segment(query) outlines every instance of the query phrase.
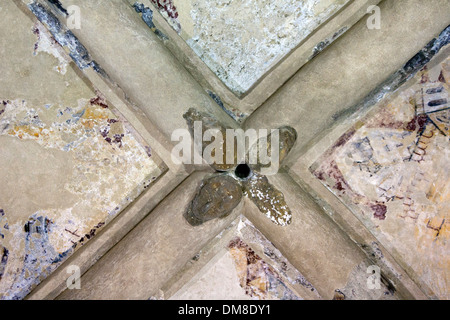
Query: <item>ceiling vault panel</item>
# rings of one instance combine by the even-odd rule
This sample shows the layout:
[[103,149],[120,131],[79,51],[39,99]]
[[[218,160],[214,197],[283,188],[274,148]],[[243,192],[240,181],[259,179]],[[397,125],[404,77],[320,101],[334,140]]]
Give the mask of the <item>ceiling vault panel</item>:
[[[90,1],[68,0],[14,0],[0,3],[0,256],[0,299],[247,299],[252,300],[355,299],[449,299],[448,223],[449,121],[449,1],[433,0],[423,1],[331,0],[248,1],[220,0],[130,0]],[[245,149],[244,161],[233,148],[233,163],[221,163],[220,157],[191,164],[174,162],[174,131],[190,132],[194,148],[193,157],[211,147],[209,143],[195,141],[197,127],[202,135],[207,131],[279,129],[280,167],[276,174],[268,173],[266,163],[249,161],[252,145]],[[80,288],[73,291],[67,280],[73,266],[81,272]],[[368,286],[369,270],[380,270],[379,287]],[[368,21],[380,9],[381,28],[369,28]],[[218,150],[225,150],[229,141],[215,141]],[[268,152],[274,142],[269,133]]]

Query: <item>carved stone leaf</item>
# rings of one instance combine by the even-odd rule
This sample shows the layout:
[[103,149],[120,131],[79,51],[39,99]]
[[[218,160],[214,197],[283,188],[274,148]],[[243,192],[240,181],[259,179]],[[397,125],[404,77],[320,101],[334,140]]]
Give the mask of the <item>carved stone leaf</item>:
[[185,214],[185,218],[191,225],[196,226],[200,225],[207,221],[217,218],[223,218],[229,215],[232,211],[240,202],[242,198],[242,187],[238,181],[231,177],[225,174],[217,174],[204,180],[200,189],[190,204],[188,209]]
[[[226,130],[230,128],[225,127],[216,119],[209,114],[202,112],[200,112],[193,108],[190,108],[183,116],[186,120],[192,135],[194,135],[194,123],[197,121],[201,121],[202,125],[202,138],[206,130],[215,129],[220,131],[223,138],[223,142],[220,149],[215,152],[221,152],[223,156],[222,163],[212,163],[211,167],[217,171],[226,171],[230,170],[234,168],[236,163],[236,154],[233,163],[227,164],[226,157]],[[202,144],[202,153],[208,145],[213,142],[207,141],[203,141]]]
[[[295,129],[289,126],[284,126],[279,128],[279,164],[281,164],[288,154],[294,145],[297,139],[297,133]],[[272,163],[264,164],[259,161],[262,159],[260,152],[260,139],[250,148],[248,156],[249,158],[251,154],[257,154],[257,158],[258,162],[256,165],[252,165],[252,169],[258,171],[262,168],[269,167]],[[264,150],[270,159],[272,157],[271,153],[272,141],[272,134],[267,135],[267,150]]]
[[255,172],[251,178],[244,182],[244,194],[252,200],[261,212],[263,213],[276,224],[283,226],[289,225],[292,220],[292,215],[290,210],[284,199],[284,195],[270,183],[266,177]]

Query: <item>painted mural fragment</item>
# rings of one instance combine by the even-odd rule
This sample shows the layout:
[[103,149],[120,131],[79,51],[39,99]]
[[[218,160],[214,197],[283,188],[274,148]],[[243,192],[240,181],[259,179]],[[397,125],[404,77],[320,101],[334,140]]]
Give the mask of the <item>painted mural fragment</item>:
[[[4,48],[0,54],[3,76],[0,81],[0,299],[22,299],[38,284],[53,272],[64,260],[98,234],[100,230],[146,189],[162,173],[157,156],[152,155],[150,148],[123,117],[110,105],[99,91],[94,90],[74,71],[78,68],[93,67],[96,71],[100,70],[76,37],[68,30],[43,5],[33,2],[29,7],[35,14],[37,19],[28,19],[14,2],[7,1],[2,7],[3,40]],[[58,7],[59,1],[51,1]]]
[[416,75],[413,81],[402,86],[394,97],[388,99],[376,112],[357,124],[339,139],[309,170],[343,201],[366,226],[382,241],[383,245],[398,255],[406,266],[428,291],[429,295],[446,299],[450,298],[450,252],[448,244],[450,233],[450,160],[450,112],[449,103],[450,57],[438,62],[433,60]]
[[22,100],[2,100],[2,113],[0,117],[0,140],[4,151],[0,156],[2,176],[8,178],[7,170],[14,170],[12,162],[20,160],[18,171],[30,171],[27,181],[18,181],[11,175],[11,180],[7,179],[1,190],[0,202],[4,207],[1,212],[0,229],[2,254],[0,266],[1,279],[0,286],[0,297],[4,299],[19,299],[24,297],[30,289],[48,275],[71,253],[95,236],[96,232],[132,201],[159,175],[160,171],[148,152],[133,135],[125,121],[117,117],[109,108],[105,100],[100,95],[91,99],[80,99],[76,108],[65,107],[60,105],[46,104],[42,106],[31,106]]
[[181,32],[181,26],[177,18],[178,18],[178,13],[177,9],[172,0],[151,0],[152,3],[158,10],[166,19],[174,29],[177,33]]
[[280,299],[281,300],[301,300],[298,296],[288,288],[287,288],[279,274],[269,265],[265,262],[246,244],[239,238],[235,238],[230,242],[228,247],[234,262],[239,278],[240,286],[245,289],[245,293],[253,299],[264,300]]
[[[169,300],[201,300],[205,299],[212,300],[220,299],[237,300],[288,300],[321,299],[320,295],[314,287],[250,221],[241,215],[240,217],[231,223],[233,231],[229,234],[218,234],[212,242],[214,246],[206,246],[193,257],[190,266],[195,268],[198,263],[203,265],[188,282],[184,282],[180,288],[176,285],[177,290],[175,294],[170,295]],[[150,299],[165,299],[164,294],[170,290],[160,292],[160,296],[154,296]]]

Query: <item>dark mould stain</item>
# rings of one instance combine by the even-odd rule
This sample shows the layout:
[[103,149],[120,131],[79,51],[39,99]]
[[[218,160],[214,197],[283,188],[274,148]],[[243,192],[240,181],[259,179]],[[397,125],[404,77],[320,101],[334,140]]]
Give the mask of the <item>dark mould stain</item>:
[[226,108],[223,102],[219,96],[213,92],[209,90],[206,90],[206,91],[211,98],[232,118],[236,121],[239,121],[239,119],[237,115],[230,110]]
[[312,56],[308,59],[310,60],[317,56],[319,54],[324,50],[332,43],[349,29],[347,28],[349,27],[345,26],[333,34],[333,36],[320,42],[314,47]]
[[55,40],[62,46],[68,48],[70,56],[80,69],[91,67],[97,72],[101,73],[101,69],[96,62],[92,59],[87,50],[80,42],[76,36],[72,32],[62,25],[56,16],[41,4],[34,2],[28,5],[28,6],[32,13],[37,17],[39,21],[45,25],[52,35]]
[[269,248],[265,247],[264,250],[264,254],[268,257],[272,259],[276,259],[277,258],[274,252]]
[[0,262],[0,279],[1,281],[4,274],[9,255],[9,251],[7,248],[3,247],[3,250]]
[[84,245],[84,243],[88,240],[89,240],[95,236],[97,232],[101,227],[105,225],[105,223],[104,222],[100,222],[89,231],[89,233],[85,234],[78,242],[79,244]]
[[295,279],[294,283],[297,283],[303,286],[312,292],[316,292],[316,290],[313,286],[304,276],[300,275]]
[[374,241],[370,244],[372,244],[373,252],[374,252],[373,255],[374,255],[380,259],[383,259],[384,257],[384,255],[382,251],[379,247],[379,244],[376,242]]
[[24,230],[27,234],[27,237],[34,233],[41,234],[48,234],[50,227],[53,223],[52,220],[51,220],[46,217],[38,216],[40,217],[35,218],[31,217],[24,226]]
[[156,28],[155,24],[153,22],[153,12],[150,8],[146,7],[141,3],[137,3],[137,1],[133,6],[136,12],[142,14],[142,18],[145,23],[146,23],[148,27],[152,29]]
[[444,76],[443,71],[441,71],[439,76],[438,79],[440,82],[445,83],[446,83],[446,80]]
[[96,61],[92,61],[90,64],[94,71],[103,77],[106,78],[110,80],[109,76],[108,75],[105,70],[100,67],[97,63]]
[[[3,218],[5,215],[5,213],[3,209],[0,209],[0,218]],[[9,227],[7,221],[3,227],[3,229],[8,230],[9,230]],[[3,239],[5,238],[5,235],[3,234],[1,228],[0,231],[0,238]],[[2,221],[1,219],[0,222]]]
[[387,291],[383,294],[388,295],[394,295],[396,291],[396,289],[394,285],[390,280],[386,278],[386,277],[382,272],[381,277],[381,279],[380,279],[382,283],[387,289]]
[[144,6],[143,4],[136,2],[133,6],[133,7],[137,13],[141,13],[141,17],[142,19],[153,32],[157,35],[160,40],[169,40],[169,38],[158,29],[156,27],[154,23],[153,22],[153,11],[149,8]]
[[194,261],[198,261],[200,258],[200,254],[196,254],[192,259]]
[[404,74],[416,72],[422,68],[445,46],[450,43],[450,25],[443,30],[439,36],[431,41],[418,53],[411,59],[407,62],[403,68]]
[[151,157],[152,155],[151,148],[149,146],[145,146],[144,148],[148,156]]
[[223,103],[219,96],[212,92],[213,91],[207,90],[208,95],[223,109],[225,110],[224,104]]
[[53,5],[66,16],[68,16],[68,12],[67,11],[63,6],[59,0],[46,0]]

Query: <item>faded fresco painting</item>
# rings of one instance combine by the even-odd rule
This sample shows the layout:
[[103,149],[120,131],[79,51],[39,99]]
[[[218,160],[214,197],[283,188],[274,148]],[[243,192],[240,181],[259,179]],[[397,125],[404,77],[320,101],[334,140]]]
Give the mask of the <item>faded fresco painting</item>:
[[[77,250],[93,238],[126,207],[152,184],[162,173],[157,157],[125,118],[118,113],[99,91],[93,90],[77,75],[70,58],[41,23],[29,21],[12,2],[2,7],[8,13],[0,24],[6,30],[11,20],[25,21],[4,39],[6,44],[2,49],[12,51],[18,62],[6,63],[2,60],[5,55],[0,56],[4,76],[0,81],[0,299],[22,299]],[[19,42],[14,41],[18,34],[23,39]]]
[[395,257],[399,257],[411,276],[418,279],[424,287],[428,284],[429,294],[448,299],[449,288],[450,252],[448,244],[450,220],[450,165],[449,161],[450,149],[449,139],[450,115],[448,99],[450,72],[450,57],[436,61],[432,61],[419,72],[412,81],[404,85],[373,114],[358,123],[346,133],[310,168],[311,172],[342,200]]

